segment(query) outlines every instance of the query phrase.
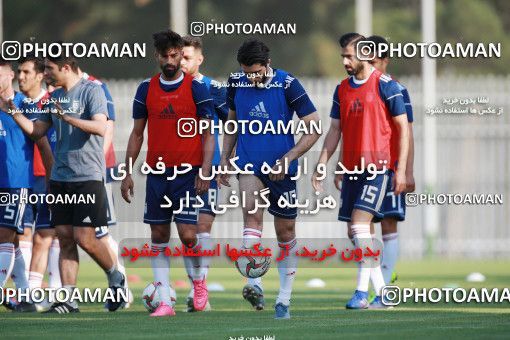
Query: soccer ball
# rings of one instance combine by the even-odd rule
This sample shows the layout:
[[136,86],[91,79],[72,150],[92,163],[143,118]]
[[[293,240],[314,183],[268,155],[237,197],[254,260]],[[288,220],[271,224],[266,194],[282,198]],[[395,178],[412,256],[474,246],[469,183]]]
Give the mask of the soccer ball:
[[[257,278],[263,276],[269,269],[271,262],[271,257],[267,256],[258,256],[254,257],[247,255],[249,256],[241,256],[235,261],[235,265],[238,270],[244,277],[251,278]],[[262,250],[262,247],[259,248]]]
[[[147,285],[143,291],[142,298],[142,302],[146,309],[150,312],[154,312],[159,305],[161,301],[159,294],[159,289],[162,283],[158,282],[152,282]],[[174,306],[176,302],[176,293],[172,286],[170,286],[170,295],[172,306]]]

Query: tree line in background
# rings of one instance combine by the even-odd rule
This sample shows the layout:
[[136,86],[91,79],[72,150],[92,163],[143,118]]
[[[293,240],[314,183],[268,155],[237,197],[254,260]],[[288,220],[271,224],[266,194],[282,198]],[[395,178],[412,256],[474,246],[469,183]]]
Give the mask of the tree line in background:
[[[169,27],[169,0],[65,0],[46,2],[34,0],[4,0],[4,40],[48,42],[59,40],[70,42],[112,42],[147,43],[147,58],[126,60],[90,59],[82,61],[83,69],[104,78],[137,78],[146,77],[157,71],[152,55],[153,51],[151,33]],[[194,21],[226,23],[296,23],[297,35],[281,35],[255,36],[264,40],[271,49],[272,65],[286,69],[295,75],[315,77],[319,76],[336,78],[345,76],[341,61],[338,38],[341,34],[355,30],[355,0],[323,0],[317,1],[295,0],[216,0],[188,0],[189,23]],[[510,0],[437,0],[437,42],[442,43],[469,42],[502,43],[502,58],[484,59],[440,59],[437,63],[439,73],[464,74],[507,74],[507,64],[503,62],[510,60],[510,37],[506,33],[510,32]],[[373,0],[373,21],[374,33],[388,38],[393,42],[421,42],[420,0]],[[237,69],[236,52],[242,41],[251,36],[241,35],[208,35],[203,37],[206,60],[203,66],[204,73],[222,79]],[[393,60],[390,71],[396,75],[418,75],[421,71],[419,58]]]

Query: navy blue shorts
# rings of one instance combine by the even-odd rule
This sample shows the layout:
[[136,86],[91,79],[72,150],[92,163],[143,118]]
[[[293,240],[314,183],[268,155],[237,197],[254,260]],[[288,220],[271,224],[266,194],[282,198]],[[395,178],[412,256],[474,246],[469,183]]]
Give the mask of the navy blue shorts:
[[[166,173],[161,175],[148,174],[146,182],[146,193],[144,219],[144,223],[151,224],[165,224],[170,223],[173,219],[176,223],[197,224],[198,216],[198,209],[191,206],[196,203],[196,191],[194,187],[195,178],[198,173],[198,167],[194,167],[192,170],[178,176],[172,180],[168,180],[166,176],[171,176],[173,172],[173,168],[167,169]],[[188,192],[190,204],[186,204],[180,213],[174,215],[174,211],[179,208],[181,200],[185,201]],[[171,201],[171,207],[162,209],[161,204],[168,204],[167,199]]]
[[389,177],[389,172],[377,175],[371,180],[366,178],[373,176],[367,172],[365,172],[356,179],[349,179],[350,176],[344,175],[344,179],[342,181],[342,187],[340,201],[340,206],[338,220],[347,222],[351,222],[352,213],[354,209],[364,210],[374,215],[374,219],[380,219],[384,216],[381,212],[382,205],[388,185]]
[[108,180],[105,184],[106,198],[105,202],[106,206],[107,216],[107,226],[95,227],[96,238],[101,238],[108,235],[109,231],[109,227],[116,225],[117,222],[116,217],[114,205],[114,200],[112,187],[111,180],[109,183]]
[[24,233],[23,219],[26,206],[25,201],[16,198],[28,195],[31,193],[31,189],[23,188],[18,188],[14,189],[8,188],[0,188],[0,227],[4,227],[15,230],[19,235]]
[[393,171],[390,171],[388,184],[385,196],[381,210],[382,215],[383,213],[383,218],[393,218],[399,221],[404,221],[405,219],[406,208],[405,203],[405,193],[400,194],[399,196],[395,196],[393,191],[392,184],[392,179],[394,175],[395,175]]
[[[50,222],[51,216],[50,210],[48,204],[43,200],[38,200],[37,204],[27,204],[24,214],[24,221],[23,223],[25,228],[31,228],[35,226],[35,229],[46,229],[51,228]],[[33,189],[32,190],[34,194],[47,194],[46,178],[43,176],[35,176],[34,179]]]
[[292,208],[288,207],[283,208],[278,206],[278,201],[282,195],[285,197],[289,203],[294,204],[297,199],[297,195],[296,180],[291,180],[291,175],[286,175],[284,179],[280,181],[273,181],[269,179],[269,175],[261,174],[255,174],[261,180],[265,187],[269,189],[269,194],[268,196],[270,204],[268,211],[274,216],[289,219],[295,219],[297,216],[297,207]]

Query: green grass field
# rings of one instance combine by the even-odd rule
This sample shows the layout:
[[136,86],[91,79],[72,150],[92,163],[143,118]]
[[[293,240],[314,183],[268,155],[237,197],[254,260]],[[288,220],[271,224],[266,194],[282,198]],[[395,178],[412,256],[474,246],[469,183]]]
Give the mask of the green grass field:
[[[114,313],[105,312],[100,304],[80,305],[81,313],[73,315],[15,314],[4,309],[0,311],[0,332],[2,339],[19,338],[153,338],[228,339],[232,337],[256,337],[273,336],[277,339],[324,339],[345,337],[410,338],[510,338],[510,304],[406,304],[390,310],[364,311],[347,311],[344,307],[354,288],[355,269],[300,269],[297,275],[291,308],[292,320],[273,320],[273,305],[278,284],[277,270],[273,267],[264,279],[267,310],[260,312],[251,310],[240,294],[244,281],[235,269],[211,269],[208,281],[221,283],[226,288],[226,292],[214,292],[209,295],[213,311],[189,314],[183,312],[187,289],[178,289],[177,316],[170,318],[150,318],[141,303],[141,291],[152,278],[150,269],[128,269],[129,274],[139,274],[142,282],[130,284],[136,299],[134,305],[129,309]],[[444,287],[450,285],[468,287],[510,287],[510,262],[451,262],[437,261],[399,263],[398,267],[399,285],[403,287]],[[103,287],[105,280],[104,274],[92,262],[85,262],[80,269],[79,287]],[[477,271],[483,273],[487,279],[484,283],[469,283],[464,280],[468,273]],[[315,277],[322,278],[327,284],[325,288],[317,289],[306,288],[305,281]],[[178,268],[172,270],[172,280],[184,279],[184,269]]]

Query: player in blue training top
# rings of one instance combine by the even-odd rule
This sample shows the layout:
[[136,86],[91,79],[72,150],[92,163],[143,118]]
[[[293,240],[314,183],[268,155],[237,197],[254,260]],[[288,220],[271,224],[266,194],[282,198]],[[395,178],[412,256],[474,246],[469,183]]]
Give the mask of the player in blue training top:
[[[287,202],[293,203],[297,199],[296,181],[289,178],[296,174],[298,158],[308,151],[319,138],[319,134],[311,132],[304,134],[295,145],[293,133],[279,134],[251,134],[248,130],[241,134],[239,128],[237,134],[225,134],[221,162],[222,167],[228,166],[231,153],[237,141],[236,151],[237,165],[241,168],[248,164],[253,164],[254,175],[245,174],[239,175],[239,191],[247,196],[243,208],[243,246],[249,248],[260,242],[263,226],[263,208],[251,214],[247,211],[254,210],[257,197],[254,192],[260,192],[264,189],[269,189],[268,199],[270,203],[268,210],[274,217],[274,223],[279,247],[286,249],[292,254],[296,248],[295,225],[297,208],[279,207],[278,200],[283,196]],[[270,65],[269,49],[261,40],[246,40],[238,50],[237,58],[243,73],[232,74],[228,80],[227,97],[229,108],[228,120],[241,121],[259,121],[263,127],[270,121],[276,127],[279,121],[285,124],[292,120],[294,113],[309,126],[319,120],[316,110],[303,87],[295,77],[281,69],[273,69]],[[289,310],[292,286],[297,266],[297,257],[289,256],[277,263],[280,279],[280,287],[275,307],[275,319],[290,318]],[[248,283],[243,289],[243,297],[258,310],[264,309],[263,291],[260,278],[248,279]],[[288,168],[276,174],[263,174],[261,170],[265,161],[275,171],[282,165],[288,164]],[[228,175],[221,175],[219,185],[228,185]]]
[[[17,234],[24,234],[23,217],[26,203],[18,199],[14,195],[25,196],[29,194],[33,185],[34,178],[33,169],[34,143],[17,125],[11,116],[14,112],[12,108],[20,108],[23,104],[25,97],[22,93],[14,91],[12,85],[15,74],[9,61],[0,60],[0,150],[0,199],[0,289],[4,287],[8,279],[11,275],[17,289],[28,289],[28,281],[25,271],[25,263],[22,253],[19,248]],[[35,306],[27,301],[21,301],[13,307],[15,311],[24,312],[36,312]],[[5,306],[9,308],[10,304],[4,302]]]
[[[214,124],[218,125],[220,120],[225,121],[228,115],[228,110],[226,102],[226,88],[216,81],[200,73],[200,66],[204,60],[202,40],[199,37],[185,36],[184,39],[183,57],[181,61],[181,67],[184,72],[203,82],[209,90],[214,104]],[[215,214],[211,208],[219,194],[216,179],[211,180],[209,191],[201,197],[205,204],[199,211],[197,236],[200,240],[203,250],[212,250],[213,247],[210,235],[213,222],[215,218]],[[212,165],[217,167],[220,163],[220,151],[218,137],[218,133],[214,129],[215,147],[213,158]],[[201,275],[206,279],[210,263],[210,258],[205,257],[201,267],[196,270],[201,270]],[[191,289],[187,298],[187,312],[195,312],[193,301],[193,289]],[[186,265],[186,269],[191,281],[193,267],[190,258],[185,257]],[[211,309],[210,305],[208,300],[205,310],[207,311]]]
[[[395,195],[392,188],[389,186],[382,205],[382,212],[384,216],[381,222],[381,226],[383,245],[383,255],[381,265],[384,280],[387,285],[396,282],[397,276],[394,270],[398,257],[399,248],[397,222],[405,220],[405,194]],[[406,192],[413,192],[415,189],[415,182],[413,173],[414,151],[413,118],[413,111],[408,91],[398,80],[396,83],[401,91],[406,110],[409,129],[409,150],[406,169]],[[373,42],[375,46],[375,56],[370,62],[376,69],[383,73],[387,74],[387,67],[390,61],[388,52],[384,52],[380,51],[379,47],[382,43],[388,45],[388,41],[381,36],[373,35],[366,40]],[[398,147],[398,141],[394,139],[393,147]],[[368,300],[376,298],[374,293]],[[372,224],[372,234],[376,234]]]
[[[24,214],[24,235],[19,235],[19,243],[29,274],[27,275],[30,289],[41,288],[44,275],[48,262],[48,282],[50,288],[61,288],[60,273],[58,267],[59,257],[57,253],[57,259],[49,262],[49,253],[54,255],[54,250],[59,248],[55,230],[50,227],[50,213],[48,205],[43,200],[32,204],[27,204]],[[38,120],[48,107],[49,92],[43,88],[44,69],[45,69],[44,59],[30,55],[18,61],[18,82],[20,90],[26,97],[21,108],[27,117],[33,121]],[[54,149],[57,135],[52,127],[46,135],[40,138],[34,147],[34,160],[33,165],[34,181],[32,189],[33,194],[43,195],[47,194],[47,187],[53,162],[52,150]],[[45,304],[37,304],[39,308]]]

